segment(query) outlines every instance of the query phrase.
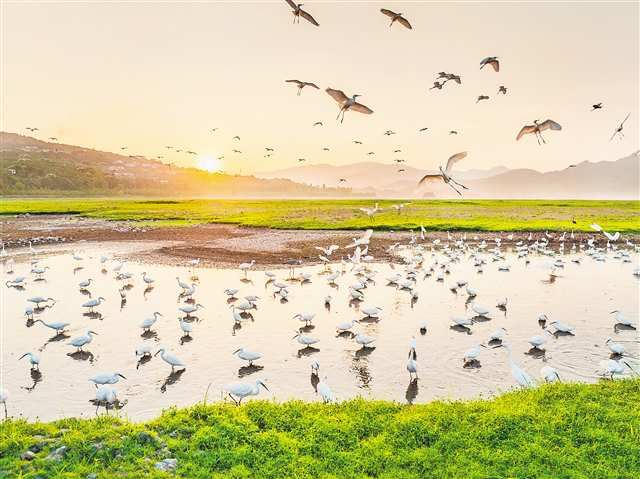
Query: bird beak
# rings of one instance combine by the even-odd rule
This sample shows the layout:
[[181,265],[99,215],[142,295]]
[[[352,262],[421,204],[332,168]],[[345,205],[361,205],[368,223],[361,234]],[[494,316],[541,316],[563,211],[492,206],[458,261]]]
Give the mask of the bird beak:
[[298,337],[299,335],[300,334],[296,334],[295,336],[290,339],[294,339]]
[[232,353],[233,354],[231,355],[236,354],[241,351],[239,350],[241,349],[238,349]]
[[120,374],[117,375],[124,379],[127,379],[124,375]]
[[154,357],[158,355],[160,352],[160,350],[158,350],[154,355]]
[[619,310],[614,310],[609,313],[610,314],[617,313],[618,311]]
[[88,331],[91,333],[95,335],[97,335],[99,334],[93,331]]
[[26,353],[22,355],[19,359],[19,360],[27,356],[27,354]]
[[269,391],[268,387],[263,383],[260,384],[263,386],[265,390]]

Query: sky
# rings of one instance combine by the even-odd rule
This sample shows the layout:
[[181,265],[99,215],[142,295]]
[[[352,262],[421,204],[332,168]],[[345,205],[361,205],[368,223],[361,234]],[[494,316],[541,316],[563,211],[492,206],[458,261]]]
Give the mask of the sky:
[[[388,163],[397,158],[416,168],[435,168],[457,151],[469,151],[460,169],[487,168],[500,165],[544,171],[561,169],[579,161],[615,160],[639,149],[639,2],[403,2],[307,1],[303,7],[319,21],[320,28],[303,21],[295,26],[285,0],[262,2],[164,2],[158,1],[10,2],[2,0],[2,76],[0,129],[26,134],[25,126],[39,127],[38,138],[58,137],[61,142],[112,151],[143,155],[186,166],[197,165],[245,174],[295,166],[302,157],[309,163],[346,164],[369,159]],[[335,121],[339,106],[323,91],[326,86],[364,95],[358,100],[374,110],[374,114],[347,113],[343,125]],[[533,136],[514,141],[521,126],[549,118],[563,125],[562,132],[545,132],[547,144],[539,147]],[[440,70],[461,75],[463,85],[447,84],[443,90],[428,91]],[[393,25],[379,11],[382,6],[404,14],[414,27],[412,31]],[[300,97],[286,78],[316,82],[321,90],[305,89]],[[485,56],[499,56],[501,72],[478,66]],[[629,112],[623,140],[608,141],[613,131]],[[198,152],[197,157],[164,149],[168,145]],[[591,113],[591,104],[602,102],[605,108]],[[508,95],[496,95],[499,85],[508,87]],[[476,104],[476,97],[485,93],[491,99]],[[265,159],[265,147],[275,148],[273,156]],[[384,130],[395,130],[396,135],[384,136]],[[324,127],[311,126],[321,120]]]

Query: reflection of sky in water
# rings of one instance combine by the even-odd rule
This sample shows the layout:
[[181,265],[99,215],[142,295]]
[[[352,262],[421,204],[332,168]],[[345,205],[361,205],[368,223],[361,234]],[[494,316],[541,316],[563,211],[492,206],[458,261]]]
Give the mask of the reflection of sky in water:
[[[262,398],[318,400],[310,366],[316,360],[338,399],[361,397],[401,401],[424,402],[437,398],[458,398],[483,396],[513,387],[504,348],[481,350],[480,367],[462,368],[462,354],[487,339],[491,331],[504,326],[517,363],[536,378],[542,365],[552,365],[566,381],[594,381],[601,361],[610,357],[604,339],[632,341],[638,337],[634,330],[614,330],[610,310],[621,309],[629,318],[638,318],[638,280],[631,275],[639,256],[632,254],[633,264],[611,258],[601,263],[585,256],[580,266],[567,260],[554,283],[548,282],[551,258],[532,254],[530,265],[508,253],[511,272],[498,272],[498,263],[488,261],[480,275],[466,256],[449,265],[451,272],[439,283],[434,275],[415,281],[419,299],[412,306],[409,292],[387,285],[385,278],[404,271],[404,266],[370,265],[379,272],[365,290],[363,303],[349,301],[348,287],[361,279],[348,272],[337,279],[338,288],[328,287],[321,265],[302,269],[314,274],[310,283],[289,282],[289,300],[283,303],[262,271],[250,271],[246,282],[238,270],[197,269],[199,279],[195,299],[205,307],[193,314],[191,338],[182,337],[177,308],[186,305],[175,277],[190,283],[187,268],[128,262],[122,269],[133,274],[133,286],[127,292],[126,304],[122,303],[110,261],[107,273],[102,273],[99,258],[104,251],[86,243],[81,270],[69,254],[47,257],[41,264],[50,266],[42,281],[29,281],[25,290],[3,287],[3,387],[10,393],[9,414],[45,419],[76,415],[92,415],[95,388],[87,379],[100,372],[121,371],[127,378],[116,385],[120,399],[128,401],[122,412],[137,420],[152,417],[171,405],[186,406],[202,400],[209,384],[208,401],[219,400],[222,385],[239,380],[264,379],[271,392],[261,391]],[[454,294],[449,287],[458,280],[465,280],[479,292],[475,302],[491,310],[491,320],[476,322],[469,331],[451,328],[449,317],[471,314],[464,287]],[[50,296],[59,300],[52,308],[44,308],[35,318],[72,323],[67,334],[55,336],[39,323],[27,327],[23,314],[27,298],[37,295]],[[537,318],[542,313],[576,327],[576,336],[549,337],[546,354],[531,351],[526,339],[543,332]],[[366,306],[381,306],[380,320],[356,323],[354,330],[375,338],[372,348],[360,349],[349,333],[337,335],[336,324],[364,317],[359,311]],[[239,288],[237,305],[246,294],[260,296],[258,308],[240,324],[234,324],[225,288]],[[157,356],[139,362],[134,350],[141,344],[151,345],[152,354],[162,346],[186,363],[186,371],[170,374],[171,368]],[[303,323],[292,317],[299,312],[316,312],[316,317],[305,333],[321,340],[311,348],[304,348],[291,337]],[[79,306],[90,298],[78,290],[77,283],[90,277],[92,297],[102,296],[107,299],[91,316]],[[405,368],[410,337],[417,337],[419,381],[411,383]],[[89,328],[99,333],[82,353],[74,353],[67,340],[85,333]],[[241,346],[264,354],[252,367],[231,354]],[[41,373],[29,372],[29,361],[16,359],[29,350],[41,356]],[[144,336],[139,324],[156,310],[164,314]],[[2,280],[29,274],[27,262],[17,262],[13,275],[3,274]],[[132,246],[111,244],[108,253],[129,252]],[[156,282],[146,290],[140,274],[145,270]],[[508,297],[508,311],[499,311],[494,305]],[[625,342],[626,349],[637,356],[637,342]],[[287,282],[288,270],[277,271],[279,281]],[[324,299],[329,293],[334,297],[330,308],[325,308]],[[422,336],[418,328],[426,320],[428,332]],[[425,265],[433,262],[429,252]]]

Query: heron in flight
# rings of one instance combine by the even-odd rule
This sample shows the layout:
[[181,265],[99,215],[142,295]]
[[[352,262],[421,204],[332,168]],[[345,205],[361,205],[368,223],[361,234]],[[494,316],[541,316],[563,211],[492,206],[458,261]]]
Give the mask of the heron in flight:
[[444,82],[442,82],[434,81],[433,86],[428,90],[437,89],[441,90],[444,84]]
[[390,18],[391,18],[391,22],[389,26],[391,28],[395,22],[397,22],[406,28],[411,30],[412,27],[408,20],[404,18],[402,13],[396,13],[390,10],[382,8],[380,11],[383,14]]
[[339,104],[340,108],[338,115],[335,120],[340,119],[340,115],[342,115],[341,124],[344,120],[344,116],[347,110],[351,110],[365,114],[372,114],[373,110],[355,100],[362,95],[355,94],[350,98],[346,96],[344,92],[340,90],[336,90],[331,88],[327,88],[326,92]]
[[551,130],[558,131],[562,130],[561,125],[550,119],[548,119],[541,123],[537,120],[534,120],[534,125],[526,125],[522,127],[516,138],[517,141],[524,136],[524,135],[534,133],[538,141],[539,146],[542,139],[542,143],[547,143],[542,136],[541,132],[547,130]]
[[488,100],[489,98],[489,96],[485,95],[478,95],[476,103],[477,103],[483,100]]
[[395,134],[397,133],[391,130],[386,130],[383,134],[386,136],[390,136]]
[[428,130],[428,127],[424,127],[422,128],[421,128],[417,131],[420,132],[424,132]]
[[505,95],[507,94],[507,88],[505,86],[501,85],[497,93],[499,94],[501,93]]
[[[450,73],[445,73],[443,77],[442,76],[439,78],[445,78],[443,85],[447,83],[447,82],[451,80],[456,82],[456,83],[460,85],[461,83],[461,77],[458,75]],[[441,71],[440,75],[443,73]]]
[[290,83],[294,83],[296,84],[298,88],[297,95],[300,96],[303,88],[306,86],[308,86],[312,87],[316,89],[320,88],[315,84],[311,82],[306,82],[294,79],[290,79],[292,80],[286,80],[286,82]]
[[318,121],[313,124],[314,128],[316,126],[323,126],[323,122],[319,121]]
[[596,111],[594,110],[602,109],[603,107],[603,103],[601,102],[595,104],[594,105],[593,103],[591,111]]
[[304,4],[297,4],[291,0],[285,0],[288,5],[292,8],[292,13],[294,17],[293,23],[300,23],[300,16],[317,27],[320,24],[307,12],[301,8]]
[[499,72],[500,67],[498,59],[498,57],[485,57],[480,63],[480,69],[487,65],[491,65],[495,72]]
[[617,134],[621,140],[624,136],[623,132],[622,134],[624,123],[626,122],[630,115],[630,113],[628,113],[624,120],[622,122],[616,129],[610,139],[611,142],[615,137]]
[[361,145],[363,144],[362,141],[358,140],[353,140],[353,143],[356,144]]
[[448,160],[445,168],[443,170],[442,166],[439,166],[440,173],[436,174],[428,174],[422,177],[418,184],[421,185],[426,182],[433,181],[442,181],[455,191],[462,197],[462,193],[453,185],[456,185],[464,189],[468,189],[467,187],[454,180],[451,176],[451,172],[453,165],[467,156],[467,151],[453,154]]

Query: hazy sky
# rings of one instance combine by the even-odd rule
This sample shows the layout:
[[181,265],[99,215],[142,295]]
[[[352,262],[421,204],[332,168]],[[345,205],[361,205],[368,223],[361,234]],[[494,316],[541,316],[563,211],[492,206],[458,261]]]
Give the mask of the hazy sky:
[[[264,2],[10,2],[2,1],[2,130],[26,133],[25,126],[40,127],[40,138],[58,137],[62,142],[116,151],[125,144],[130,154],[165,155],[167,161],[190,165],[195,157],[182,154],[168,155],[167,144],[214,156],[224,155],[223,168],[244,173],[294,166],[300,156],[313,163],[341,164],[371,159],[388,162],[400,157],[414,167],[433,168],[457,151],[470,151],[460,168],[482,168],[500,165],[552,170],[583,160],[614,160],[638,149],[639,59],[639,2],[539,2],[525,3],[481,2],[387,2],[307,1],[304,6],[320,23],[319,29],[308,23],[293,24],[289,8],[283,0]],[[295,86],[283,82],[292,77],[364,95],[360,100],[376,112],[370,116],[348,112],[342,126],[335,123],[338,106],[323,90],[307,89],[297,98]],[[522,124],[552,118],[565,128],[560,132],[546,132],[547,145],[539,147],[533,136],[514,141]],[[397,25],[389,29],[389,19],[378,11],[383,6],[405,14],[415,28],[411,32]],[[428,90],[439,71],[461,74],[463,85],[447,84],[442,91]],[[501,71],[479,70],[479,61],[490,54],[500,57]],[[629,111],[631,116],[625,127],[625,140],[608,142],[612,132]],[[591,103],[604,102],[604,110],[589,112]],[[263,158],[266,146],[276,148],[273,158]],[[507,96],[495,96],[500,84],[509,88]],[[489,94],[490,100],[474,104],[479,94]],[[383,136],[386,129],[397,131],[397,136]],[[314,121],[324,121],[324,127],[312,127]],[[452,128],[461,132],[458,136],[447,135]],[[363,140],[364,146],[353,145],[352,139]],[[427,133],[417,134],[420,127],[430,127]],[[230,152],[233,147],[243,151],[241,155]]]

